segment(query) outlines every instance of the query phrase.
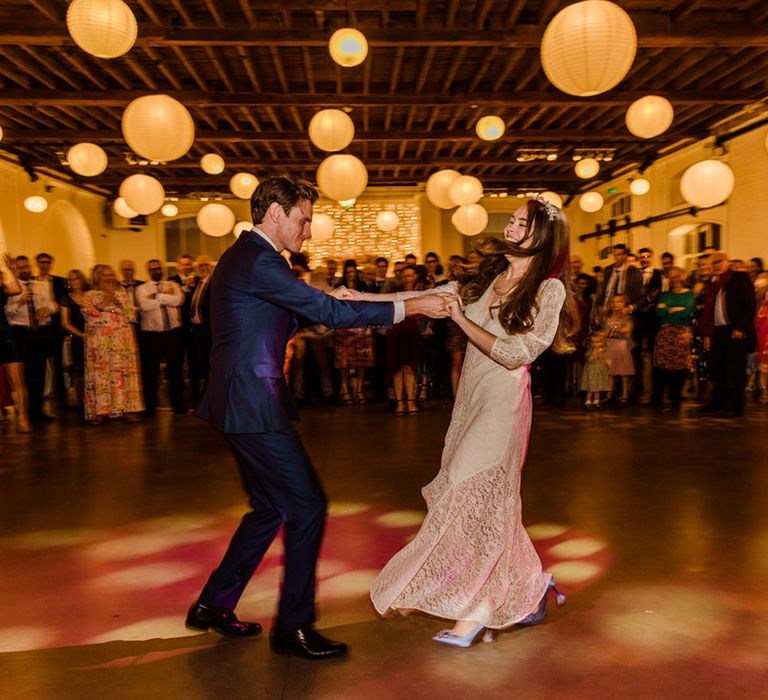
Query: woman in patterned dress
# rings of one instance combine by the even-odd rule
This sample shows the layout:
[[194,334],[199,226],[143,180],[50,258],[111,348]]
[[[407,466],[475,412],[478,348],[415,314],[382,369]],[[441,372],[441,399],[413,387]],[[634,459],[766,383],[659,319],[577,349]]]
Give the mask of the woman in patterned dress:
[[131,322],[135,319],[137,311],[119,285],[113,269],[106,265],[97,265],[93,272],[93,288],[82,295],[82,312],[86,322],[85,331],[85,359],[84,404],[86,421],[93,425],[100,425],[106,418],[123,416],[130,423],[138,420],[138,413],[144,409],[141,387],[138,356],[134,331]]
[[453,628],[437,634],[435,641],[456,646],[469,646],[484,629],[501,630],[516,624],[531,625],[543,620],[548,592],[554,588],[553,576],[545,572],[521,520],[520,479],[527,449],[531,422],[530,363],[550,345],[562,353],[571,349],[567,338],[574,324],[573,296],[568,293],[568,226],[563,213],[552,204],[534,198],[517,210],[504,231],[504,240],[491,239],[481,250],[480,263],[467,269],[459,281],[433,291],[457,290],[465,309],[457,300],[451,304],[451,317],[468,336],[469,344],[437,478],[422,490],[429,510],[417,536],[389,561],[371,587],[371,598],[378,613],[415,610],[453,621]]

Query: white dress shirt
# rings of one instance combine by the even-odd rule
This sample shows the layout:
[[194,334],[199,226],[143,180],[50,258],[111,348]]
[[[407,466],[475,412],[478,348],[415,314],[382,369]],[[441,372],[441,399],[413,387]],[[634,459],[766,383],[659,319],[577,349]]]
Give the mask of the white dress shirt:
[[[158,282],[148,281],[136,288],[136,296],[140,311],[141,331],[147,331],[158,332],[168,330],[173,330],[181,326],[181,310],[184,300],[184,294],[177,282],[167,281]],[[168,312],[169,328],[164,327],[164,313]],[[150,294],[155,294],[155,298],[150,298]]]
[[[405,303],[402,301],[393,301],[394,309],[393,324],[397,324],[404,320],[406,315],[405,310]],[[269,243],[272,248],[277,252],[280,252],[272,240],[262,231],[258,227],[254,226],[252,230]]]
[[[58,309],[52,298],[50,285],[46,282],[36,280],[18,281],[24,293],[28,288],[31,292],[35,311],[44,308],[51,310],[49,316],[37,321],[37,327],[47,326],[51,324],[51,317]],[[23,294],[8,296],[5,307],[6,319],[11,326],[30,328],[30,309],[27,301],[20,301]]]

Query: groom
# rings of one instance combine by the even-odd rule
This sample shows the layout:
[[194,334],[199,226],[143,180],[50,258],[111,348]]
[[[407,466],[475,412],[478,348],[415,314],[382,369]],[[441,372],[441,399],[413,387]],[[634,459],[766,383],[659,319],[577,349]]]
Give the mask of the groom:
[[310,659],[323,659],[346,654],[347,645],[327,639],[315,630],[315,570],[325,522],[326,498],[312,464],[291,422],[299,417],[283,375],[286,344],[301,324],[320,324],[333,328],[360,327],[390,327],[412,313],[444,318],[448,314],[445,296],[431,295],[402,302],[359,302],[338,300],[297,280],[281,252],[299,253],[304,242],[311,238],[310,224],[317,191],[307,183],[276,176],[261,182],[250,199],[254,229],[244,233],[223,255],[212,277],[210,318],[213,341],[207,390],[195,413],[224,433],[235,455],[252,508],[241,521],[219,566],[214,570],[188,615],[185,624],[196,629],[213,629],[228,636],[247,637],[261,632],[259,623],[239,621],[234,612],[238,600],[280,528],[284,527],[285,562],[284,581],[271,641],[272,650]]

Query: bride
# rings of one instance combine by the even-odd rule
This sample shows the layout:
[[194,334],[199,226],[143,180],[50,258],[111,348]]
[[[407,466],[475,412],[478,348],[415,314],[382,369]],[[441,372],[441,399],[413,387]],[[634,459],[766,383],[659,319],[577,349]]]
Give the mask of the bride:
[[[572,298],[568,290],[568,227],[564,214],[553,204],[534,198],[517,210],[504,230],[504,240],[492,239],[480,247],[481,263],[466,270],[452,286],[457,295],[450,303],[450,316],[468,336],[469,344],[437,478],[422,489],[429,510],[417,536],[388,562],[372,585],[371,600],[379,613],[417,611],[454,621],[453,629],[441,631],[433,640],[456,646],[470,646],[484,630],[499,630],[514,625],[532,625],[544,619],[548,592],[555,591],[559,605],[564,601],[551,576],[545,572],[521,521],[520,479],[531,425],[530,363],[551,344],[556,352],[569,351],[568,335],[573,332]],[[433,291],[450,291],[450,285],[432,291],[399,293],[400,299]],[[388,295],[372,295],[379,301]]]

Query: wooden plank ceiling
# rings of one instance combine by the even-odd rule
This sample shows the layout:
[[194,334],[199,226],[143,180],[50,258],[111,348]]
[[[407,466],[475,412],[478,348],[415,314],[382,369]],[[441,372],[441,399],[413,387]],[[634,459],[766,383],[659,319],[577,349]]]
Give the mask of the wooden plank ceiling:
[[[67,4],[64,0],[0,0],[0,125],[6,133],[0,146],[8,157],[21,158],[34,167],[72,174],[61,162],[68,147],[82,140],[100,143],[110,155],[109,169],[96,179],[73,178],[114,194],[122,178],[138,170],[120,133],[121,113],[130,100],[145,93],[164,92],[187,104],[197,124],[197,138],[189,156],[164,166],[143,169],[161,179],[170,194],[226,193],[228,178],[242,168],[260,175],[280,171],[311,178],[324,155],[307,140],[307,124],[317,109],[332,106],[349,109],[358,133],[348,150],[367,163],[371,185],[417,184],[442,166],[478,176],[487,188],[550,189],[573,194],[586,184],[573,175],[573,149],[613,149],[613,160],[603,166],[602,178],[709,135],[717,123],[746,109],[763,109],[768,89],[768,0],[621,0],[638,29],[639,51],[629,75],[614,91],[588,99],[567,96],[550,85],[541,68],[538,46],[547,21],[571,0],[279,0],[128,0],[139,22],[139,39],[128,55],[112,60],[97,59],[81,51],[68,37],[64,20]],[[666,95],[675,107],[675,121],[667,133],[648,142],[637,139],[626,130],[623,113],[634,99],[650,93]],[[326,47],[331,31],[343,26],[356,26],[370,41],[370,57],[360,66],[345,70],[332,63]],[[475,136],[474,123],[485,114],[499,114],[507,123],[507,132],[499,142],[485,143]],[[224,175],[208,176],[199,169],[198,159],[207,152],[219,152],[228,164]],[[558,159],[518,162],[521,151],[554,148]]]

